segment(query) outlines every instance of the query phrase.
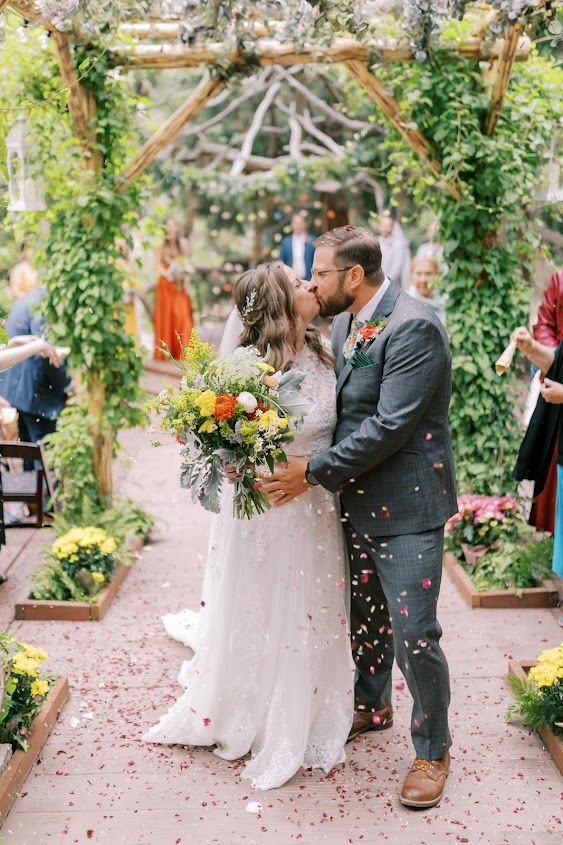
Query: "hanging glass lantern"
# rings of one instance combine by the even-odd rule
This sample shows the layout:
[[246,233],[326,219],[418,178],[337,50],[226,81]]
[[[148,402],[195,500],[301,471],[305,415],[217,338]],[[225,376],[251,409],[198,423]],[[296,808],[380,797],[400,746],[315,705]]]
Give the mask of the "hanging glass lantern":
[[9,132],[6,139],[9,198],[8,210],[13,212],[32,211],[42,211],[46,209],[41,183],[30,175],[30,162],[29,153],[33,146],[27,136],[25,115],[20,114],[16,123]]

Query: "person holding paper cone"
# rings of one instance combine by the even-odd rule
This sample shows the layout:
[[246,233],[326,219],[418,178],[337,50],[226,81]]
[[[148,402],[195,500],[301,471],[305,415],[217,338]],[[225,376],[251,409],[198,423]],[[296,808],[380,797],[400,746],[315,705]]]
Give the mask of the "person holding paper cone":
[[513,477],[518,481],[527,479],[535,481],[535,494],[539,495],[545,487],[553,454],[557,444],[557,488],[555,512],[553,570],[558,576],[563,577],[563,438],[562,434],[563,416],[562,412],[563,400],[563,343],[554,349],[538,342],[525,327],[519,327],[513,334],[512,338],[529,361],[540,369],[544,376],[540,389],[540,396],[521,446],[516,464],[513,471]]
[[[538,310],[536,322],[533,327],[532,332],[535,340],[549,347],[556,348],[563,339],[563,269],[552,275]],[[539,495],[535,494],[529,521],[539,531],[545,531],[554,532],[555,516],[555,507],[557,484],[557,446],[553,452],[551,464],[543,491]]]

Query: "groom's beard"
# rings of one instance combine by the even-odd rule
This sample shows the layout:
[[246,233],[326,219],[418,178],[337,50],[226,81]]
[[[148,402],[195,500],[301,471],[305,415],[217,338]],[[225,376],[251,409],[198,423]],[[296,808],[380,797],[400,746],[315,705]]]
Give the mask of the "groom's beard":
[[332,317],[348,310],[355,300],[353,296],[342,289],[330,297],[320,304],[320,310],[319,315],[322,317]]

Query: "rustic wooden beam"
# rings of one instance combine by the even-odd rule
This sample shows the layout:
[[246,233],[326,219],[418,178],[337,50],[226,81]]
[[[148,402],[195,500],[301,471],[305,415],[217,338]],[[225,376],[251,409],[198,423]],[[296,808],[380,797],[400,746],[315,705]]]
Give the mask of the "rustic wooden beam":
[[508,86],[513,65],[523,29],[522,24],[516,24],[507,31],[506,36],[503,40],[500,53],[493,66],[491,76],[491,103],[485,125],[485,134],[493,135],[495,131],[505,94]]
[[118,189],[120,193],[133,182],[135,178],[145,171],[163,149],[171,143],[181,130],[206,104],[223,86],[222,82],[206,74],[188,98],[155,133],[142,147],[125,169],[123,176],[123,180]]
[[55,30],[54,26],[48,22],[44,21],[36,7],[34,0],[8,0],[7,4],[9,8],[23,17],[24,19],[43,26],[49,30]]
[[81,142],[85,142],[88,136],[85,116],[82,107],[82,102],[79,91],[79,82],[74,63],[69,41],[67,35],[55,29],[52,33],[52,40],[54,44],[62,80],[64,85],[68,90],[68,104],[70,113],[76,133]]
[[412,128],[408,119],[401,112],[398,104],[381,83],[362,62],[354,61],[348,61],[347,65],[353,75],[383,112],[407,143],[422,160],[426,162],[429,168],[436,177],[456,199],[460,199],[459,189],[452,183],[445,180],[439,163],[436,158],[429,142],[419,130]]
[[[159,69],[193,67],[214,63],[220,60],[243,65],[245,58],[236,51],[225,56],[224,47],[220,42],[194,46],[156,44],[142,45],[122,45],[110,50],[114,63],[132,68]],[[278,43],[270,39],[257,39],[255,43],[257,59],[262,66],[277,65],[287,67],[297,64],[326,63],[339,63],[354,60],[367,63],[376,49],[381,48],[381,44],[376,42],[361,43],[353,39],[338,38],[330,45],[307,45],[297,51],[294,45]],[[469,60],[477,61],[494,59],[496,47],[487,50],[480,39],[471,39],[460,45],[444,45]],[[409,47],[382,48],[378,59],[383,63],[407,61],[414,61],[414,54]],[[527,59],[531,46],[528,39],[523,39],[516,50],[515,59]]]

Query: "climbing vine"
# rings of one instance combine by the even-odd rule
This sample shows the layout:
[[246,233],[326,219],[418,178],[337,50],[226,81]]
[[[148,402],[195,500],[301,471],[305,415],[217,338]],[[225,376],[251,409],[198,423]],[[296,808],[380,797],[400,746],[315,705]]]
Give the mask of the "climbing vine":
[[549,150],[550,140],[560,110],[563,73],[538,56],[516,65],[495,135],[483,134],[490,99],[482,73],[464,61],[437,53],[434,61],[392,69],[378,68],[404,109],[427,138],[431,138],[447,178],[457,182],[463,195],[458,202],[437,184],[395,132],[390,135],[387,144],[391,166],[387,176],[396,191],[408,191],[421,206],[432,206],[441,219],[441,235],[446,249],[448,308],[448,327],[453,353],[453,392],[450,420],[457,460],[458,475],[461,489],[489,493],[510,488],[510,473],[522,432],[513,410],[514,377],[501,380],[494,372],[494,361],[508,341],[515,326],[527,323],[533,260],[539,240],[529,213]]

